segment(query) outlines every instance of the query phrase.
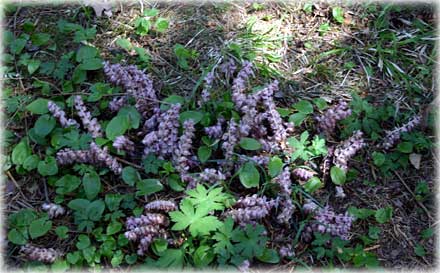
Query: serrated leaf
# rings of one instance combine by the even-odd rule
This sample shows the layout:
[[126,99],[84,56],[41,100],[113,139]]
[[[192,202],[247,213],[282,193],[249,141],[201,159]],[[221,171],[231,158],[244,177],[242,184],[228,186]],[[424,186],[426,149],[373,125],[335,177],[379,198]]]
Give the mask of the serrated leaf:
[[26,238],[23,235],[23,234],[16,229],[14,228],[15,229],[11,229],[8,233],[8,241],[12,242],[13,244],[20,245],[25,245],[27,242]]
[[36,155],[30,155],[32,156],[28,156],[23,163],[23,167],[24,169],[29,171],[34,169],[37,168],[38,164],[40,160],[38,156]]
[[86,213],[89,219],[93,221],[99,221],[105,208],[105,203],[101,200],[100,199],[94,201],[89,204],[86,210]]
[[138,171],[132,167],[128,166],[129,167],[124,167],[122,171],[122,178],[125,183],[131,186],[133,186],[138,182],[142,179],[141,178],[140,175]]
[[91,244],[90,238],[86,235],[82,234],[78,236],[78,242],[76,243],[76,247],[80,250],[82,250],[88,248]]
[[69,193],[73,191],[78,188],[81,183],[81,181],[78,177],[68,174],[62,177],[55,182],[55,186],[57,187],[56,192],[56,193],[60,194],[64,194]]
[[133,47],[131,43],[128,39],[123,38],[119,38],[116,40],[116,44],[120,47],[128,51],[131,51]]
[[46,136],[55,128],[56,122],[55,118],[49,115],[41,115],[37,120],[34,127],[35,131],[36,134],[41,137],[45,137]]
[[30,75],[31,75],[35,72],[37,71],[41,64],[41,61],[39,60],[31,59],[33,60],[29,60],[27,64],[27,68]]
[[296,126],[302,125],[301,124],[307,116],[308,115],[300,112],[294,114],[289,117],[289,122],[291,122]]
[[392,217],[393,208],[389,206],[385,208],[382,208],[376,211],[375,215],[376,221],[382,224],[388,222]]
[[305,100],[302,100],[291,106],[301,113],[306,114],[306,115],[309,114],[313,113],[313,106],[310,102]]
[[262,255],[257,257],[258,260],[265,263],[272,263],[274,264],[279,262],[280,260],[280,258],[276,250],[272,249],[264,248],[263,254]]
[[26,139],[24,137],[14,148],[12,152],[11,157],[12,163],[18,165],[22,165],[27,158],[31,155],[31,150]]
[[58,226],[55,230],[55,232],[59,238],[64,239],[68,238],[68,234],[67,234],[69,230],[67,226]]
[[344,10],[340,7],[334,7],[332,10],[332,15],[335,20],[339,23],[344,23]]
[[95,172],[87,172],[83,177],[83,186],[86,196],[89,200],[93,200],[99,193],[101,189],[101,184],[99,175]]
[[82,63],[77,67],[82,70],[97,70],[102,68],[103,66],[102,59],[98,58],[89,58],[91,59],[86,59],[82,61]]
[[130,126],[129,117],[126,115],[118,115],[112,119],[107,125],[105,132],[106,132],[106,137],[111,140],[114,140],[117,136],[121,136],[122,135],[128,130]]
[[58,169],[57,162],[55,158],[51,156],[47,156],[44,161],[40,161],[38,164],[37,169],[39,173],[43,176],[49,176],[54,175],[58,173]]
[[163,186],[158,179],[146,179],[139,181],[136,183],[136,187],[138,190],[136,193],[137,196],[144,195],[149,195],[156,192],[161,191],[163,188]]
[[244,187],[248,188],[257,187],[259,186],[260,175],[253,162],[247,162],[240,168],[239,173],[239,177],[240,181]]
[[115,234],[121,230],[122,228],[122,224],[120,222],[114,221],[110,223],[107,227],[106,231],[107,235],[111,235]]
[[163,18],[162,19],[161,17],[157,19],[155,23],[155,27],[156,31],[160,32],[164,32],[167,28],[168,30],[169,25],[169,21],[167,19]]

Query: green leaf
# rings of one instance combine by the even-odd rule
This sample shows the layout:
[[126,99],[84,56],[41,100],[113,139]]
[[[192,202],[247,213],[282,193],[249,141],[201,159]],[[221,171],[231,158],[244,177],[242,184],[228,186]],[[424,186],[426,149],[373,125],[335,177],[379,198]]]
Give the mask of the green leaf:
[[39,60],[31,59],[33,60],[29,60],[27,64],[27,68],[30,75],[31,75],[36,71],[37,71],[41,64],[41,61]]
[[38,156],[36,155],[32,155],[28,157],[27,157],[25,161],[23,163],[23,168],[28,171],[32,170],[36,168],[37,168],[38,164],[40,160]]
[[15,229],[11,229],[8,233],[8,241],[12,242],[13,244],[20,245],[24,245],[28,242],[27,241],[23,234],[16,229],[14,228]]
[[210,158],[212,151],[211,147],[207,146],[200,146],[197,151],[198,157],[201,163],[204,163]]
[[38,136],[43,137],[47,136],[55,127],[56,126],[56,122],[55,118],[49,115],[41,115],[37,120],[34,127],[35,128],[35,132]]
[[160,257],[157,261],[156,265],[160,268],[164,268],[168,269],[173,268],[182,268],[184,263],[184,253],[185,252],[180,249],[167,249]]
[[103,68],[102,59],[98,58],[91,58],[89,59],[83,60],[83,61],[78,67],[83,70],[97,70]]
[[127,255],[125,256],[125,260],[128,265],[132,265],[136,263],[138,257],[137,254],[130,254],[132,255]]
[[139,181],[136,183],[136,187],[138,191],[136,193],[137,196],[145,195],[149,195],[156,192],[161,191],[163,188],[163,186],[158,179],[146,179]]
[[320,98],[315,98],[314,100],[313,98],[313,103],[317,106],[319,110],[323,110],[327,108],[328,107],[327,103],[324,99]]
[[132,186],[136,185],[134,184],[140,181],[141,179],[140,175],[138,171],[132,167],[128,166],[129,167],[124,167],[122,171],[122,178],[125,183],[131,186]]
[[385,208],[382,208],[376,211],[375,216],[376,221],[382,224],[388,222],[392,217],[393,208],[389,206]]
[[308,193],[312,193],[316,191],[318,189],[323,187],[324,185],[321,180],[317,177],[311,177],[303,186],[303,187]]
[[32,221],[29,227],[29,234],[32,239],[34,239],[40,237],[44,235],[51,229],[52,225],[52,221],[49,220],[45,218],[42,218]]
[[310,102],[305,100],[302,100],[291,106],[301,113],[306,114],[306,115],[309,114],[313,113],[313,106]]
[[344,10],[340,7],[333,7],[332,11],[332,15],[335,20],[339,23],[341,24],[344,23]]
[[173,191],[180,192],[185,190],[185,188],[181,185],[181,181],[180,177],[176,174],[170,174],[172,175],[168,176],[168,185]]
[[198,267],[205,267],[209,265],[214,259],[214,255],[215,256],[210,246],[206,245],[200,245],[194,253],[193,257],[195,266]]
[[280,258],[276,250],[272,249],[264,248],[263,254],[262,255],[257,257],[258,260],[265,263],[272,263],[274,264],[279,262],[280,260]]
[[94,47],[86,45],[84,45],[80,47],[76,54],[76,61],[81,63],[87,61],[87,60],[95,58],[99,53],[98,49],[97,49]]
[[333,183],[337,185],[342,185],[345,183],[346,179],[346,175],[345,171],[336,166],[333,166],[330,171],[331,178]]
[[417,244],[414,248],[414,251],[416,255],[422,257],[426,255],[426,252],[424,248],[421,244]]
[[73,191],[78,188],[81,183],[81,181],[78,177],[68,174],[66,175],[65,175],[61,178],[55,182],[55,186],[57,187],[56,192],[56,193],[60,194],[64,194],[69,193]]
[[86,235],[82,234],[78,236],[78,242],[76,243],[76,247],[80,250],[82,250],[87,248],[92,245],[89,237]]
[[150,57],[145,49],[141,47],[134,47],[135,52],[138,54],[139,58],[142,62],[148,62],[150,61]]
[[376,240],[380,238],[379,237],[381,231],[379,227],[375,226],[371,226],[369,227],[368,236],[371,238]]
[[27,104],[26,109],[34,114],[43,114],[48,113],[48,100],[46,99],[41,98],[37,99],[28,105]]
[[180,205],[180,211],[174,211],[169,213],[172,221],[176,223],[172,226],[171,230],[183,230],[189,227],[189,230],[192,236],[206,235],[220,227],[223,224],[214,216],[206,216],[208,212],[203,208],[198,208],[195,210],[193,205],[190,200],[184,198]]
[[273,156],[270,160],[268,166],[269,175],[272,177],[276,177],[277,175],[281,173],[283,166],[283,161],[277,156]]
[[136,30],[136,34],[143,36],[144,35],[148,34],[148,32],[151,26],[151,21],[145,18],[139,17],[141,18],[138,18],[134,21]]
[[116,267],[120,265],[122,262],[124,258],[124,255],[122,251],[121,250],[117,250],[114,254],[111,260],[111,263],[112,267]]
[[115,234],[121,230],[122,228],[122,224],[120,222],[114,221],[110,223],[107,227],[106,231],[107,235],[111,235]]
[[178,103],[182,105],[185,103],[185,99],[181,96],[177,95],[171,95],[162,101],[166,103],[161,103],[160,110],[165,111],[171,108],[170,104],[176,104]]
[[73,83],[77,84],[81,83],[85,81],[87,77],[87,72],[84,70],[80,69],[80,65],[78,65],[74,70],[72,75],[72,79]]
[[426,229],[421,232],[421,236],[423,239],[427,239],[433,236],[434,234],[434,229],[432,228],[428,228]]
[[119,208],[120,204],[124,197],[120,194],[106,194],[105,197],[105,203],[107,207],[110,211],[115,211]]
[[137,111],[135,107],[131,106],[125,106],[121,108],[118,113],[118,116],[127,116],[129,120],[129,128],[136,129],[138,129],[140,124],[141,116],[139,112]]
[[76,264],[80,259],[80,252],[76,251],[75,252],[71,252],[66,255],[66,260],[71,264]]
[[235,247],[236,252],[240,253],[244,258],[250,259],[253,257],[258,257],[262,255],[264,251],[267,240],[267,236],[260,236],[266,229],[261,225],[252,226],[251,224],[247,224],[244,230],[240,229],[239,230],[235,230],[232,236],[232,240],[237,243]]
[[158,15],[159,14],[159,10],[158,9],[152,8],[153,9],[148,9],[144,11],[143,15],[147,17],[153,17]]
[[261,149],[262,145],[255,139],[246,137],[242,137],[244,138],[241,138],[239,143],[240,147],[246,150],[252,150],[252,151]]
[[106,130],[106,135],[108,139],[113,140],[118,136],[122,135],[128,130],[130,126],[129,117],[126,115],[118,115],[112,119],[107,125]]
[[95,172],[87,172],[83,177],[83,185],[86,196],[89,200],[93,200],[99,193],[101,189],[101,184],[99,175]]
[[98,199],[100,200],[96,200],[89,204],[87,208],[86,213],[89,219],[93,221],[99,221],[105,208],[105,204],[102,200]]
[[168,29],[169,25],[169,21],[165,18],[160,17],[160,18],[157,19],[155,23],[155,27],[156,31],[161,32],[163,32]]
[[116,45],[117,45],[122,48],[126,50],[127,51],[131,51],[133,47],[131,43],[128,39],[120,38],[119,37],[116,41]]
[[375,165],[378,166],[382,166],[385,161],[385,159],[386,159],[384,154],[379,152],[373,152],[372,155],[373,160]]
[[48,44],[51,38],[51,35],[46,33],[35,33],[31,35],[31,39],[32,43],[33,44],[37,46],[42,46]]
[[20,54],[23,49],[25,46],[27,41],[26,40],[22,38],[17,38],[19,39],[15,39],[11,44],[10,42],[10,50],[12,54],[16,55]]
[[22,165],[25,161],[31,154],[31,150],[26,139],[24,137],[14,148],[12,152],[11,157],[12,163],[18,165]]
[[352,207],[352,206],[348,208],[348,211],[350,214],[358,219],[365,219],[369,217],[370,216],[375,215],[375,210],[364,208],[360,208]]
[[67,226],[58,226],[55,230],[55,232],[59,238],[63,239],[67,239],[68,237],[68,232],[69,230]]
[[74,38],[74,42],[78,42],[78,43],[86,40],[90,40],[94,38],[95,38],[97,30],[95,29],[97,28],[91,28],[83,29],[81,26],[81,29],[77,30],[75,33]]
[[253,162],[247,162],[240,168],[239,173],[239,177],[240,181],[244,187],[249,188],[254,187],[258,187],[259,185],[260,175]]
[[194,207],[199,208],[206,211],[206,213],[215,210],[223,210],[225,206],[224,207],[224,203],[228,198],[227,194],[222,193],[222,187],[212,188],[208,190],[200,183],[195,189],[187,190],[188,197],[185,199],[189,200]]
[[56,159],[52,156],[47,156],[44,161],[40,161],[38,164],[37,169],[39,173],[43,176],[49,176],[54,175],[58,173],[58,168]]
[[197,111],[187,111],[180,113],[180,117],[179,119],[181,123],[182,123],[187,120],[192,119],[194,122],[196,124],[201,121],[204,116],[204,113]]
[[413,144],[410,142],[402,142],[397,145],[397,150],[403,153],[411,153],[413,150]]
[[70,269],[70,267],[66,260],[62,260],[58,259],[51,265],[51,272],[65,272]]
[[293,124],[296,126],[302,125],[301,124],[307,116],[308,115],[300,112],[294,114],[289,117],[289,122],[295,123]]

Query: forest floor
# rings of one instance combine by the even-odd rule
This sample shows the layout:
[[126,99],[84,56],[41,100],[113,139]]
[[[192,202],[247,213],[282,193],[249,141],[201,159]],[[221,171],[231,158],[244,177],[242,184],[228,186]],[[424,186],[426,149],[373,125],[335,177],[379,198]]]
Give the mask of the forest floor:
[[[199,80],[201,69],[221,57],[234,44],[239,45],[244,54],[255,54],[259,70],[266,77],[279,79],[282,92],[276,95],[280,106],[286,107],[299,100],[321,98],[329,102],[342,98],[350,101],[354,92],[375,107],[388,103],[395,107],[396,115],[401,112],[426,113],[433,108],[436,87],[433,73],[437,56],[435,50],[435,13],[433,5],[396,6],[365,4],[348,5],[322,2],[309,6],[307,1],[289,4],[266,2],[261,4],[243,3],[148,3],[144,1],[142,8],[138,2],[115,6],[111,16],[96,17],[92,9],[69,5],[21,7],[6,14],[3,27],[18,36],[25,31],[26,22],[32,22],[38,31],[54,34],[58,20],[63,18],[84,26],[97,26],[96,38],[87,42],[100,49],[103,59],[126,51],[116,44],[117,38],[128,39],[132,45],[146,49],[150,57],[148,69],[162,98],[172,94],[192,97],[193,87]],[[372,225],[380,227],[380,237],[367,247],[377,255],[380,265],[390,269],[429,269],[436,265],[435,237],[422,236],[422,232],[430,228],[436,229],[435,187],[437,156],[433,147],[413,152],[416,162],[407,160],[405,164],[384,174],[374,165],[370,155],[365,153],[361,160],[351,162],[355,171],[349,184],[343,188],[347,197],[341,200],[333,198],[332,189],[320,192],[316,198],[324,203],[329,203],[339,212],[351,207],[377,209],[389,206],[393,208],[391,221],[381,224],[364,220],[351,231],[355,235],[368,234]],[[10,169],[5,171],[4,211],[8,214],[24,207],[37,208],[46,197],[45,189],[28,177]],[[134,22],[142,11],[152,7],[160,9],[160,16],[169,19],[168,29],[160,34],[152,32],[142,36],[135,34]],[[11,88],[12,92],[3,98],[6,110],[15,96],[31,95],[35,88],[35,80],[46,80],[45,76],[14,77],[15,68],[4,87]],[[14,119],[14,113],[29,102],[24,99],[17,102],[16,109],[6,111],[6,125],[17,138],[24,136],[31,120],[25,115],[20,115],[21,119]],[[191,70],[180,69],[173,48],[178,43],[199,54],[190,61]],[[72,50],[77,50],[79,44],[65,43],[57,35],[58,50],[40,53],[57,59]],[[8,264],[18,264],[19,260],[14,248],[8,248]],[[301,258],[308,266],[324,266],[309,255]],[[335,5],[343,9],[343,19],[340,23],[332,12]],[[427,141],[435,142],[433,131],[425,125],[424,135]],[[59,83],[51,82],[56,95],[62,87]],[[280,267],[287,270],[298,263],[292,261]],[[361,118],[369,118],[365,112]],[[24,48],[33,54],[33,49]],[[129,51],[129,55],[135,55],[134,51]],[[395,35],[381,35],[386,32]],[[68,240],[66,247],[74,240]]]

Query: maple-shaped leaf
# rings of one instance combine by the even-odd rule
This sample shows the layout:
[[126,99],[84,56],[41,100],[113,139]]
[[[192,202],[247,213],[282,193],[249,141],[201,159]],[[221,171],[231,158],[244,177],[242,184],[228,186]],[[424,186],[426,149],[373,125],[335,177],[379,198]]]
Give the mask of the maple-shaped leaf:
[[232,240],[238,243],[234,245],[235,250],[242,256],[250,259],[254,257],[262,255],[267,241],[267,236],[260,236],[266,229],[261,225],[256,225],[254,228],[251,224],[247,224],[245,230],[235,229],[232,235]]
[[213,210],[223,210],[225,206],[223,202],[229,197],[226,194],[222,193],[222,188],[215,188],[208,191],[204,186],[199,184],[195,189],[188,190],[187,193],[189,196],[187,199],[191,201],[194,206],[201,209],[206,210],[206,214],[207,213]]
[[212,238],[218,242],[213,245],[214,247],[214,253],[218,254],[224,258],[225,259],[229,259],[231,255],[235,255],[235,250],[233,245],[231,241],[230,242],[233,232],[233,228],[234,222],[232,218],[228,217]]
[[223,224],[214,216],[207,216],[209,211],[203,208],[195,208],[189,199],[184,199],[180,204],[180,211],[174,211],[169,213],[172,221],[176,223],[172,226],[172,230],[183,230],[189,227],[189,230],[192,236],[206,235],[220,227]]

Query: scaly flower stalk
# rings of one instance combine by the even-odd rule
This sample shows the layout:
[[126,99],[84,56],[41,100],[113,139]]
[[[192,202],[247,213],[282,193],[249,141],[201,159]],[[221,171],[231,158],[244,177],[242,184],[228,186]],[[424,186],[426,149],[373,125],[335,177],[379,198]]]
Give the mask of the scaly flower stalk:
[[57,204],[53,203],[44,203],[42,206],[42,210],[46,211],[47,212],[50,219],[56,218],[65,214],[65,209],[61,206]]
[[184,131],[183,135],[180,138],[176,149],[173,154],[173,159],[176,169],[181,175],[187,173],[190,168],[188,162],[191,155],[192,144],[192,140],[195,135],[195,125],[194,121],[190,119],[185,121],[183,125]]
[[135,149],[134,142],[133,142],[125,136],[121,135],[121,136],[116,137],[113,143],[113,147],[117,149],[118,151],[119,152],[123,150],[130,152],[133,152]]
[[177,210],[177,206],[174,202],[165,200],[158,200],[149,203],[145,205],[145,210],[148,212],[167,212]]
[[315,175],[315,173],[314,172],[304,168],[295,168],[292,173],[292,174],[295,178],[305,182],[307,181]]
[[226,217],[230,217],[241,226],[246,226],[246,224],[255,224],[257,220],[259,220],[269,215],[270,210],[275,204],[274,200],[267,201],[265,196],[263,197],[259,197],[255,194],[247,197],[241,197],[231,209],[225,211],[224,216]]
[[343,101],[339,101],[339,103],[328,109],[325,113],[320,116],[316,116],[316,121],[319,122],[318,127],[320,131],[325,133],[325,134],[329,135],[333,133],[336,127],[336,123],[341,120],[342,120],[351,115],[352,111],[351,110],[348,106],[347,102]]
[[391,149],[400,138],[402,133],[409,132],[411,131],[420,124],[421,120],[421,116],[420,115],[416,115],[404,125],[396,128],[391,131],[386,131],[386,135],[385,138],[382,143],[378,144],[378,148],[382,148],[386,150]]
[[57,251],[52,248],[42,248],[33,246],[29,244],[25,244],[27,245],[21,246],[20,251],[28,260],[35,261],[39,261],[45,263],[53,263],[57,258],[61,256],[61,253]]
[[87,109],[82,100],[81,96],[78,95],[74,97],[74,106],[77,111],[78,116],[80,117],[83,125],[92,136],[93,138],[102,137],[102,131],[101,127],[96,118],[92,118],[91,114]]
[[56,104],[52,101],[48,101],[48,109],[55,118],[57,118],[63,128],[64,127],[74,126],[78,128],[79,128],[80,125],[74,120],[72,119],[67,119],[66,117],[66,113]]
[[245,61],[242,68],[235,79],[234,78],[232,89],[232,99],[234,103],[237,110],[239,110],[245,105],[247,98],[246,94],[244,92],[246,85],[249,76],[253,75],[252,66],[253,65],[249,62]]
[[345,141],[335,149],[333,161],[334,165],[342,169],[342,170],[347,171],[348,167],[348,161],[360,150],[366,145],[364,141],[362,131],[357,130],[359,131],[355,131],[351,137]]
[[222,127],[225,122],[225,120],[223,117],[219,117],[216,124],[212,126],[203,128],[205,132],[210,138],[214,138],[216,139],[221,138],[221,137],[223,134],[223,129]]

